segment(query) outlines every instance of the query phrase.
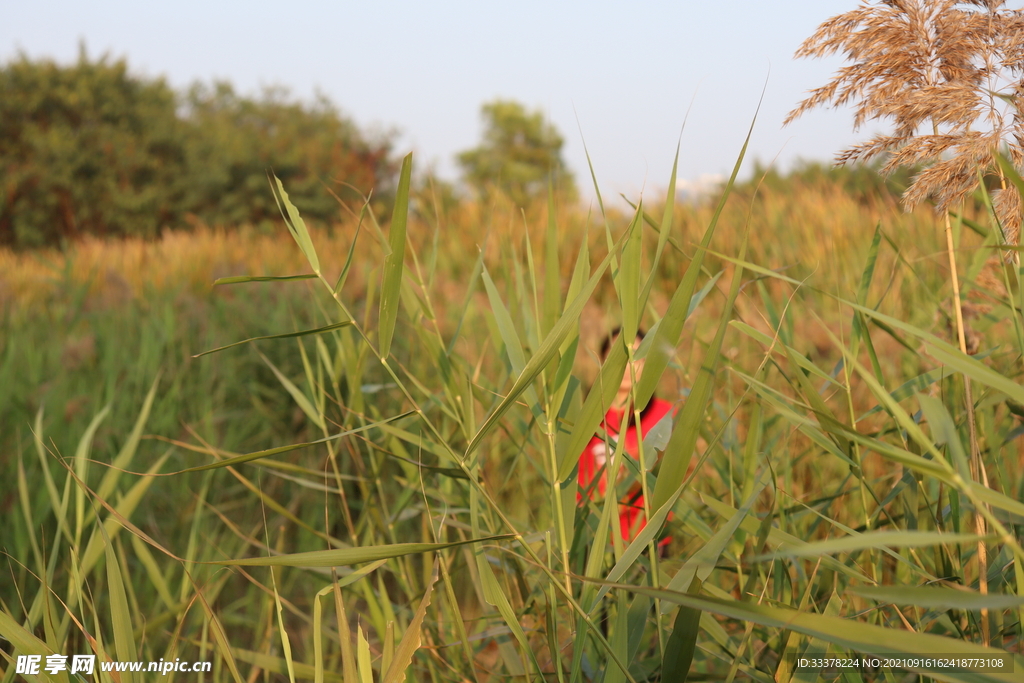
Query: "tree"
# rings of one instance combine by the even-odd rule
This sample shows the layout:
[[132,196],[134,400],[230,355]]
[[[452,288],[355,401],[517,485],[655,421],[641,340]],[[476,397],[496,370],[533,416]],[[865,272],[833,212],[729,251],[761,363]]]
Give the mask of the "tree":
[[69,66],[22,57],[0,66],[0,246],[29,247],[55,244],[84,235],[153,237],[164,227],[186,227],[195,220],[225,226],[279,221],[279,213],[267,183],[267,170],[275,171],[307,218],[329,223],[340,216],[336,196],[355,203],[372,190],[376,205],[386,201],[397,168],[391,157],[391,135],[367,136],[323,96],[311,102],[295,101],[282,89],[268,89],[256,98],[238,96],[229,84],[197,85],[182,95],[161,80],[133,76],[124,60],[88,58],[83,46],[77,63]]
[[330,222],[340,214],[336,197],[355,203],[372,190],[375,200],[386,200],[397,168],[391,157],[391,138],[386,135],[374,139],[363,134],[352,121],[342,115],[330,100],[321,95],[309,104],[293,100],[285,88],[265,88],[257,99],[238,95],[229,83],[219,82],[211,86],[193,85],[185,96],[184,116],[191,133],[186,149],[191,176],[185,201],[191,211],[208,223],[230,225],[279,221],[280,213],[267,184],[267,171],[271,169],[287,188],[290,196],[306,218]]
[[574,181],[561,156],[563,139],[555,127],[545,119],[540,111],[529,112],[518,102],[498,99],[482,106],[481,113],[484,123],[484,135],[480,146],[460,153],[457,158],[463,170],[466,181],[485,193],[493,188],[506,193],[518,206],[527,204],[534,198],[547,192],[549,178],[554,178],[561,192],[576,194]]
[[86,233],[113,235],[154,234],[160,224],[177,216],[176,195],[184,168],[183,131],[176,114],[175,94],[163,80],[144,81],[130,76],[124,61],[88,60],[83,46],[77,64],[64,68],[50,61],[34,62],[23,56],[0,70],[0,245],[35,246]]

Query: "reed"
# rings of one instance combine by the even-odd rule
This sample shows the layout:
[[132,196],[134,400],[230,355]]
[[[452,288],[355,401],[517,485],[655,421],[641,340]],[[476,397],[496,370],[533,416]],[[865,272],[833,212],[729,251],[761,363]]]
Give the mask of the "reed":
[[[1024,123],[1019,106],[1016,76],[1024,65],[1020,28],[1024,23],[1024,11],[1006,9],[1003,0],[905,0],[864,6],[826,21],[797,51],[797,57],[817,57],[842,51],[853,61],[827,85],[815,90],[788,116],[787,123],[814,105],[856,103],[855,128],[872,119],[891,120],[894,130],[841,152],[839,163],[887,155],[883,172],[910,165],[923,167],[903,196],[908,208],[933,197],[938,211],[945,214],[945,231],[957,338],[961,352],[968,351],[951,219],[948,212],[962,204],[986,175],[997,174],[999,183],[992,206],[1005,244],[1012,249],[1020,233],[1021,199],[1017,185],[1008,185],[1006,171],[1015,177],[1024,159]],[[989,479],[981,457],[975,420],[972,381],[965,376],[963,389],[967,412],[972,475],[987,484]],[[987,593],[987,551],[984,541],[978,541],[978,576],[981,593]],[[980,512],[975,516],[975,529],[979,536],[985,535],[985,518]],[[982,626],[986,642],[989,634],[987,613],[982,611]]]
[[[17,475],[0,488],[10,509],[9,581],[0,583],[3,682],[16,678],[16,655],[95,654],[99,660],[210,660],[212,681],[622,681],[750,678],[763,681],[893,679],[865,665],[845,672],[812,664],[824,655],[881,654],[1020,658],[1024,596],[1020,368],[1024,337],[1019,273],[988,257],[1007,245],[1019,175],[993,151],[1018,122],[1014,109],[1001,119],[981,88],[1018,63],[1010,33],[1020,19],[999,3],[907,2],[866,7],[827,23],[803,48],[806,56],[843,48],[863,60],[796,109],[859,98],[858,122],[890,115],[898,132],[847,152],[844,161],[890,152],[889,165],[926,164],[907,194],[911,206],[932,195],[943,211],[974,195],[977,175],[999,169],[1001,193],[947,215],[943,235],[926,209],[901,215],[887,196],[853,197],[827,181],[786,192],[754,183],[697,205],[637,198],[631,212],[558,208],[556,200],[521,211],[502,200],[450,204],[413,185],[411,156],[405,159],[390,223],[382,227],[364,206],[332,230],[308,228],[280,182],[272,187],[287,229],[279,235],[203,228],[151,242],[80,242],[68,253],[0,254],[5,308],[0,385],[17,388],[1,397],[6,462]],[[631,390],[637,412],[657,393],[681,406],[665,438],[642,443],[638,461],[614,448],[607,494],[577,501],[578,455],[598,428],[625,370],[642,357],[646,368]],[[628,543],[618,534],[618,500],[638,485],[649,524]],[[600,365],[594,344],[608,326],[650,327],[646,346],[616,343]],[[1013,671],[936,671],[910,664],[925,679],[963,681],[1015,681]],[[956,382],[979,388],[978,400],[954,401]],[[971,134],[980,112],[1001,133]],[[952,314],[941,306],[948,279],[955,284]],[[656,551],[663,531],[674,539],[666,557]],[[941,338],[955,318],[959,348]],[[46,344],[54,329],[69,330],[61,345]]]
[[[110,377],[114,409],[135,408],[135,423],[98,439],[112,411],[98,410],[68,448],[57,448],[49,408],[35,414],[26,450],[14,448],[9,581],[1,583],[0,633],[9,643],[3,679],[14,680],[14,654],[95,653],[100,659],[211,660],[210,680],[419,681],[672,681],[703,677],[798,681],[840,673],[793,667],[797,657],[860,652],[1012,657],[1019,668],[1024,587],[1020,569],[1024,482],[1019,444],[1020,289],[1015,278],[984,265],[1002,240],[984,213],[951,224],[966,256],[965,290],[991,308],[974,319],[981,351],[972,357],[942,339],[942,241],[928,212],[903,215],[883,200],[865,206],[824,187],[793,194],[730,194],[708,207],[639,202],[635,213],[597,215],[540,207],[518,216],[498,205],[461,207],[447,216],[410,188],[411,159],[406,160],[391,223],[378,227],[368,212],[330,233],[308,230],[280,187],[290,251],[278,237],[205,231],[150,244],[84,244],[54,284],[32,283],[33,259],[8,255],[7,287],[25,287],[5,320],[25,331],[32,295],[50,303],[88,284],[91,265],[118,263],[128,291],[102,304],[114,311],[156,300],[161,286],[206,298],[193,282],[216,277],[312,275],[300,281],[218,284],[218,319],[254,307],[264,324],[226,326],[235,338],[204,336],[186,355],[262,337],[199,357],[135,390]],[[641,321],[650,329],[644,376],[633,388],[638,406],[655,392],[682,405],[668,440],[644,454],[650,473],[616,453],[607,466],[625,471],[620,490],[578,506],[575,461],[598,425],[633,349],[618,343],[602,366],[593,365],[593,344],[608,321]],[[200,414],[182,424],[159,415],[185,375],[227,382],[223,369],[260,377],[246,386],[253,406],[224,411],[215,383],[204,385]],[[958,376],[976,382],[979,448],[991,480],[980,482],[966,462],[966,409],[950,393]],[[617,497],[646,478],[649,525],[629,544],[618,538]],[[978,550],[973,515],[987,520],[988,594],[967,569]],[[1015,672],[922,673],[935,681],[1010,681]],[[885,673],[861,667],[843,680],[881,680]],[[674,539],[666,558],[653,551],[663,529]],[[819,239],[778,240],[781,227]],[[91,302],[111,285],[103,281],[81,296]]]

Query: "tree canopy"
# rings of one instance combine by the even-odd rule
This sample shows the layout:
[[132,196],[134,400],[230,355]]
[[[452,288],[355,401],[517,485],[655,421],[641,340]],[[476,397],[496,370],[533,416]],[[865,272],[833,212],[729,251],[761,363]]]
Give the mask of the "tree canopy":
[[394,173],[390,136],[368,137],[323,96],[310,103],[292,100],[282,89],[268,89],[256,98],[239,96],[228,84],[195,85],[186,92],[176,92],[162,79],[133,76],[124,60],[89,59],[83,48],[76,64],[65,66],[47,60],[33,61],[23,55],[0,68],[0,245],[27,247],[52,244],[84,234],[154,236],[162,227],[183,227],[198,220],[210,224],[261,223],[279,215],[267,186],[267,169],[272,169],[286,184],[293,199],[308,219],[328,221],[338,217],[339,208],[331,190],[344,200],[355,200],[372,189],[382,200]]
[[508,194],[518,205],[528,204],[535,196],[546,192],[549,179],[553,177],[562,192],[575,193],[574,179],[561,156],[563,138],[554,126],[538,111],[530,112],[519,102],[498,99],[482,106],[481,113],[484,123],[483,139],[478,147],[460,153],[457,158],[467,182],[484,193],[496,189]]

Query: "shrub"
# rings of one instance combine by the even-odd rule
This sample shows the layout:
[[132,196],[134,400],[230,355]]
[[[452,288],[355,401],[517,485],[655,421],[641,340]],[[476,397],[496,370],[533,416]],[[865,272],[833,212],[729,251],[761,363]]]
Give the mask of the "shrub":
[[242,97],[227,84],[195,85],[186,93],[177,93],[163,80],[132,76],[125,60],[89,59],[83,47],[76,64],[64,67],[48,60],[32,61],[23,55],[0,70],[0,245],[31,247],[52,244],[84,235],[153,237],[162,227],[183,227],[197,222],[234,225],[265,222],[278,211],[266,190],[266,173],[270,169],[286,180],[310,220],[331,221],[338,217],[337,200],[361,200],[361,193],[375,187],[381,200],[388,195],[388,180],[393,171],[390,135],[366,136],[323,95],[310,103],[295,101],[282,89],[267,89],[257,98]]

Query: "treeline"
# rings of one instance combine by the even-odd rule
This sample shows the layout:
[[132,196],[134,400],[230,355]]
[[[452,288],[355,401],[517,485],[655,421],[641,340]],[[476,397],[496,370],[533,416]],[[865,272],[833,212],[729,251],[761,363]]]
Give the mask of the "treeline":
[[[83,48],[76,64],[68,65],[22,57],[0,66],[0,247],[27,248],[60,244],[84,235],[156,237],[163,228],[186,228],[199,223],[219,226],[268,225],[279,221],[279,212],[266,182],[269,168],[281,179],[308,221],[332,222],[342,216],[338,200],[357,206],[371,190],[375,212],[384,217],[390,205],[397,164],[392,135],[364,133],[323,96],[311,102],[294,101],[283,89],[267,89],[258,97],[240,96],[228,83],[200,84],[176,92],[162,78],[145,78],[130,72],[125,60],[89,59]],[[545,200],[551,178],[562,202],[576,202],[575,181],[562,156],[563,136],[539,111],[531,111],[518,102],[498,99],[482,106],[483,135],[479,145],[456,156],[465,182],[460,188],[445,182],[430,183],[431,203],[448,209],[468,198],[489,202],[495,191],[521,206]],[[919,169],[902,168],[888,178],[878,174],[878,164],[837,168],[818,162],[804,162],[783,173],[757,165],[752,175],[733,190],[742,198],[756,192],[799,193],[819,184],[837,185],[861,202],[896,201]]]
[[163,79],[144,78],[130,72],[124,60],[89,59],[83,49],[76,64],[67,66],[23,56],[0,67],[0,246],[27,247],[51,245],[86,234],[106,236],[154,236],[164,227],[179,228],[200,222],[213,225],[261,224],[280,215],[267,185],[267,170],[273,168],[308,219],[330,221],[340,216],[337,197],[354,203],[371,189],[384,205],[396,168],[389,135],[367,135],[323,96],[310,103],[294,101],[282,90],[267,90],[257,98],[241,97],[228,84],[196,85],[185,92],[174,91]]

